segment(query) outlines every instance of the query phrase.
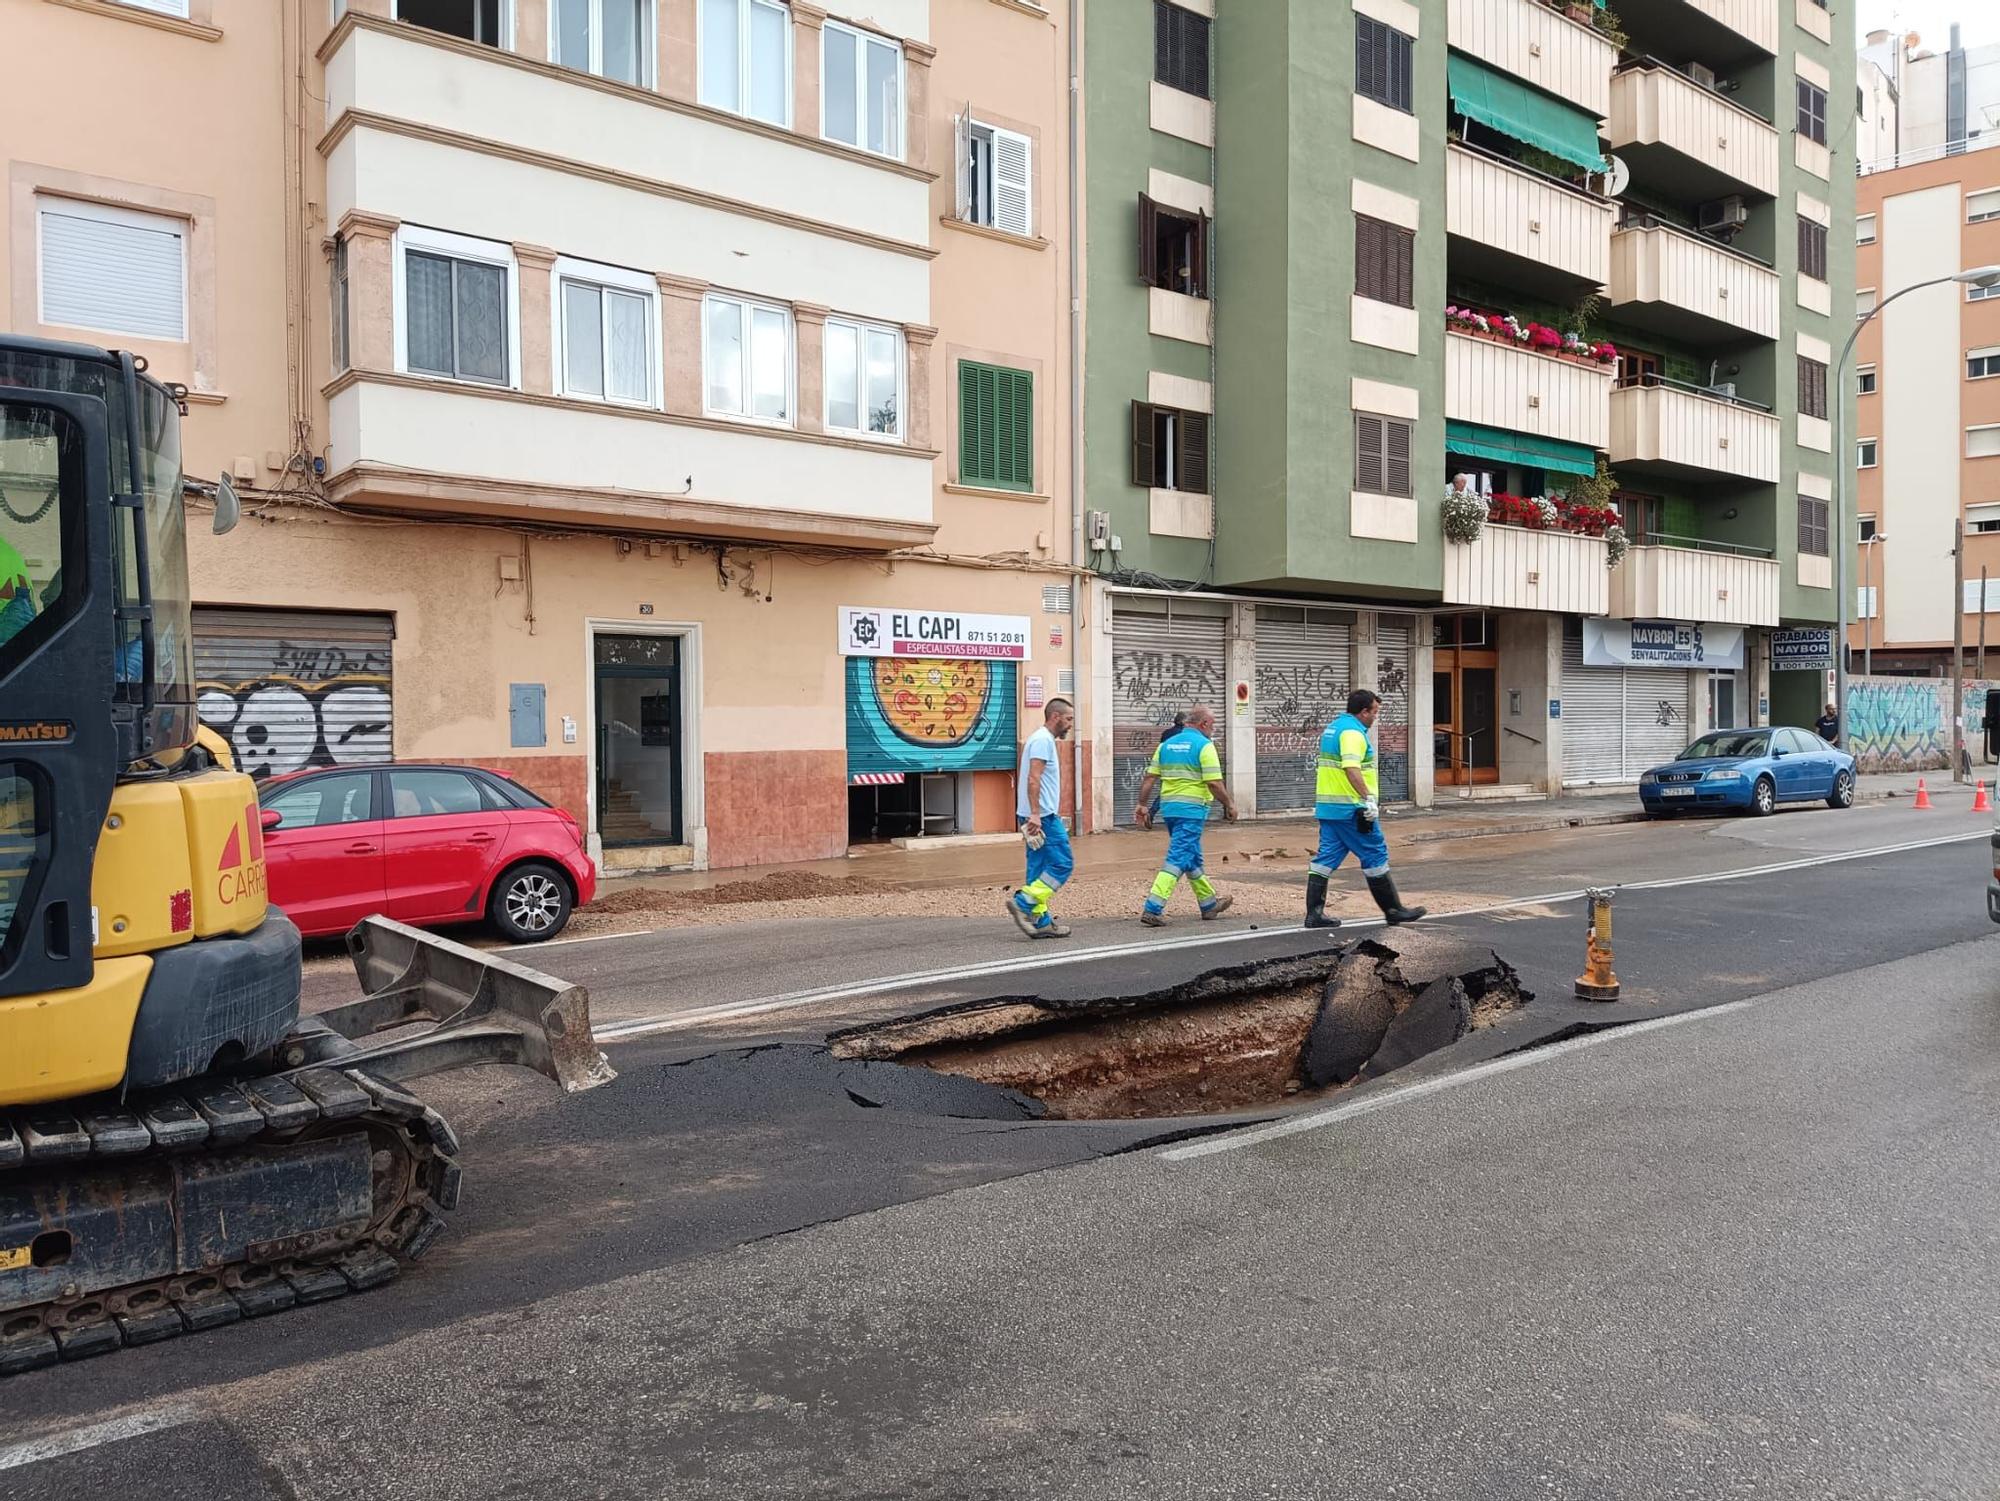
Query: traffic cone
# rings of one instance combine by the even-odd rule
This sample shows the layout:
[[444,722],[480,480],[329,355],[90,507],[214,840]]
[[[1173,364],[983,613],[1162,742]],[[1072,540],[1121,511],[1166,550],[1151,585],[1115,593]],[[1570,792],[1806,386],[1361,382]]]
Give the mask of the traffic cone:
[[1925,779],[1920,776],[1913,808],[1917,810],[1929,810],[1933,807],[1928,794]]
[[1976,792],[1975,799],[1971,812],[1992,812],[1992,806],[1985,783],[1982,779],[1976,783]]

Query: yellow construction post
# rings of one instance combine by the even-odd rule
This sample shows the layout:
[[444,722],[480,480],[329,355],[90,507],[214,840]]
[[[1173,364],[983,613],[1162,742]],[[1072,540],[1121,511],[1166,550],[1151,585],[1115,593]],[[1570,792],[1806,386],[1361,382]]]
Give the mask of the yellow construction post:
[[1611,907],[1615,892],[1609,888],[1590,888],[1585,894],[1588,921],[1585,972],[1576,980],[1575,993],[1578,999],[1596,1001],[1617,1001],[1620,995],[1620,983],[1612,968],[1613,957]]

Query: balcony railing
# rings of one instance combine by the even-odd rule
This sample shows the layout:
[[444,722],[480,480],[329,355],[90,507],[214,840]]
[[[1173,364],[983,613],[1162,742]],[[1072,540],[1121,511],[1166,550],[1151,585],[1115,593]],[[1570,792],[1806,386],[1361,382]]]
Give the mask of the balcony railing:
[[1613,465],[1645,466],[1656,471],[1698,478],[1729,477],[1775,484],[1779,477],[1780,422],[1769,410],[1755,403],[1672,382],[1653,379],[1620,387],[1611,393],[1610,459]]
[[1585,614],[1606,614],[1609,597],[1607,543],[1602,539],[1565,531],[1539,530],[1488,522],[1473,543],[1447,543],[1444,548],[1443,601],[1453,605]]
[[1610,234],[1617,207],[1610,200],[1476,146],[1454,142],[1447,151],[1447,224],[1449,234],[1570,275],[1594,288],[1604,284],[1610,275]]
[[1691,197],[1717,197],[1744,190],[1767,196],[1776,195],[1779,179],[1779,136],[1772,123],[1675,69],[1652,59],[1641,59],[1618,70],[1612,81],[1609,136],[1614,152],[1634,157],[1665,185]]
[[1701,621],[1749,626],[1772,626],[1779,622],[1780,565],[1772,558],[1746,555],[1746,549],[1726,549],[1706,542],[1696,546],[1650,545],[1665,540],[1656,536],[1646,545],[1634,546],[1616,568],[1610,570],[1608,613],[1617,618]]
[[1611,237],[1609,292],[1611,302],[1628,321],[1643,318],[1648,326],[1684,335],[1692,329],[1718,338],[1745,333],[1772,340],[1779,334],[1780,282],[1776,271],[1760,261],[1696,233],[1648,219],[1623,227]]
[[1537,353],[1510,343],[1448,331],[1446,341],[1446,414],[1453,419],[1580,444],[1597,450],[1605,447],[1609,437],[1608,395],[1611,382],[1610,368]]
[[1518,79],[1571,102],[1601,120],[1608,113],[1610,76],[1618,54],[1614,43],[1590,24],[1570,19],[1560,10],[1535,0],[1451,0],[1448,19],[1448,45]]

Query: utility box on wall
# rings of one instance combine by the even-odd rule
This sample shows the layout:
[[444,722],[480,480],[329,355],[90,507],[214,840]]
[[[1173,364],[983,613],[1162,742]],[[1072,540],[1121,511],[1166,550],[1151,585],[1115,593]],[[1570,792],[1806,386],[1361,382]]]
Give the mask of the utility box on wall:
[[545,717],[546,697],[545,685],[538,683],[510,683],[510,743],[513,748],[539,748],[547,745]]

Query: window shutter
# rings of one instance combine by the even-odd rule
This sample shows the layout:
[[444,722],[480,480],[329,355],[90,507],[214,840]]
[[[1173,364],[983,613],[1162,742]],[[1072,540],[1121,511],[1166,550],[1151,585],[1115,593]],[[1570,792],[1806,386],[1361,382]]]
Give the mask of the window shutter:
[[1355,291],[1357,295],[1374,300],[1384,300],[1381,288],[1382,256],[1380,246],[1380,222],[1357,214],[1355,221]]
[[1408,497],[1413,495],[1411,464],[1411,426],[1406,422],[1385,418],[1382,424],[1384,435],[1384,493],[1395,496]]
[[1388,101],[1394,107],[1407,112],[1414,112],[1413,67],[1414,39],[1390,28],[1387,55],[1389,64]]
[[1153,406],[1145,402],[1134,400],[1131,404],[1131,479],[1136,487],[1149,488],[1156,484],[1157,462],[1155,447]]
[[41,268],[41,322],[176,341],[186,339],[185,225],[165,218],[121,213],[43,199],[40,208]]
[[1367,413],[1355,413],[1355,471],[1354,488],[1362,493],[1379,494],[1384,491],[1384,419]]
[[1158,286],[1158,212],[1156,203],[1147,194],[1140,194],[1138,215],[1140,278],[1143,283],[1150,286]]
[[972,158],[968,115],[961,113],[953,117],[955,176],[955,217],[962,222],[969,222],[971,218],[972,183],[976,168]]
[[1388,226],[1385,232],[1385,247],[1389,261],[1391,295],[1385,299],[1405,308],[1414,307],[1414,235],[1411,231],[1395,226]]
[[995,128],[994,133],[994,227],[1024,236],[1032,234],[1032,141],[1025,135]]
[[1192,250],[1193,272],[1193,294],[1204,298],[1211,295],[1208,278],[1209,246],[1213,220],[1205,212],[1198,215]]
[[991,482],[993,476],[990,456],[991,412],[991,396],[987,368],[963,360],[959,366],[960,478],[967,482]]
[[1381,53],[1380,24],[1358,12],[1355,17],[1356,57],[1355,92],[1361,96],[1381,100],[1383,89],[1380,80],[1383,71]]
[[1031,491],[1034,487],[1034,441],[1033,376],[1027,371],[997,371],[1005,395],[1006,422],[1002,425],[1001,444],[998,455],[1002,482],[1014,488]]
[[1209,416],[1201,413],[1181,412],[1176,425],[1179,439],[1177,470],[1178,489],[1198,493],[1210,493]]
[[1155,0],[1155,80],[1170,86],[1177,86],[1174,66],[1176,31],[1175,18],[1176,8],[1160,0]]

